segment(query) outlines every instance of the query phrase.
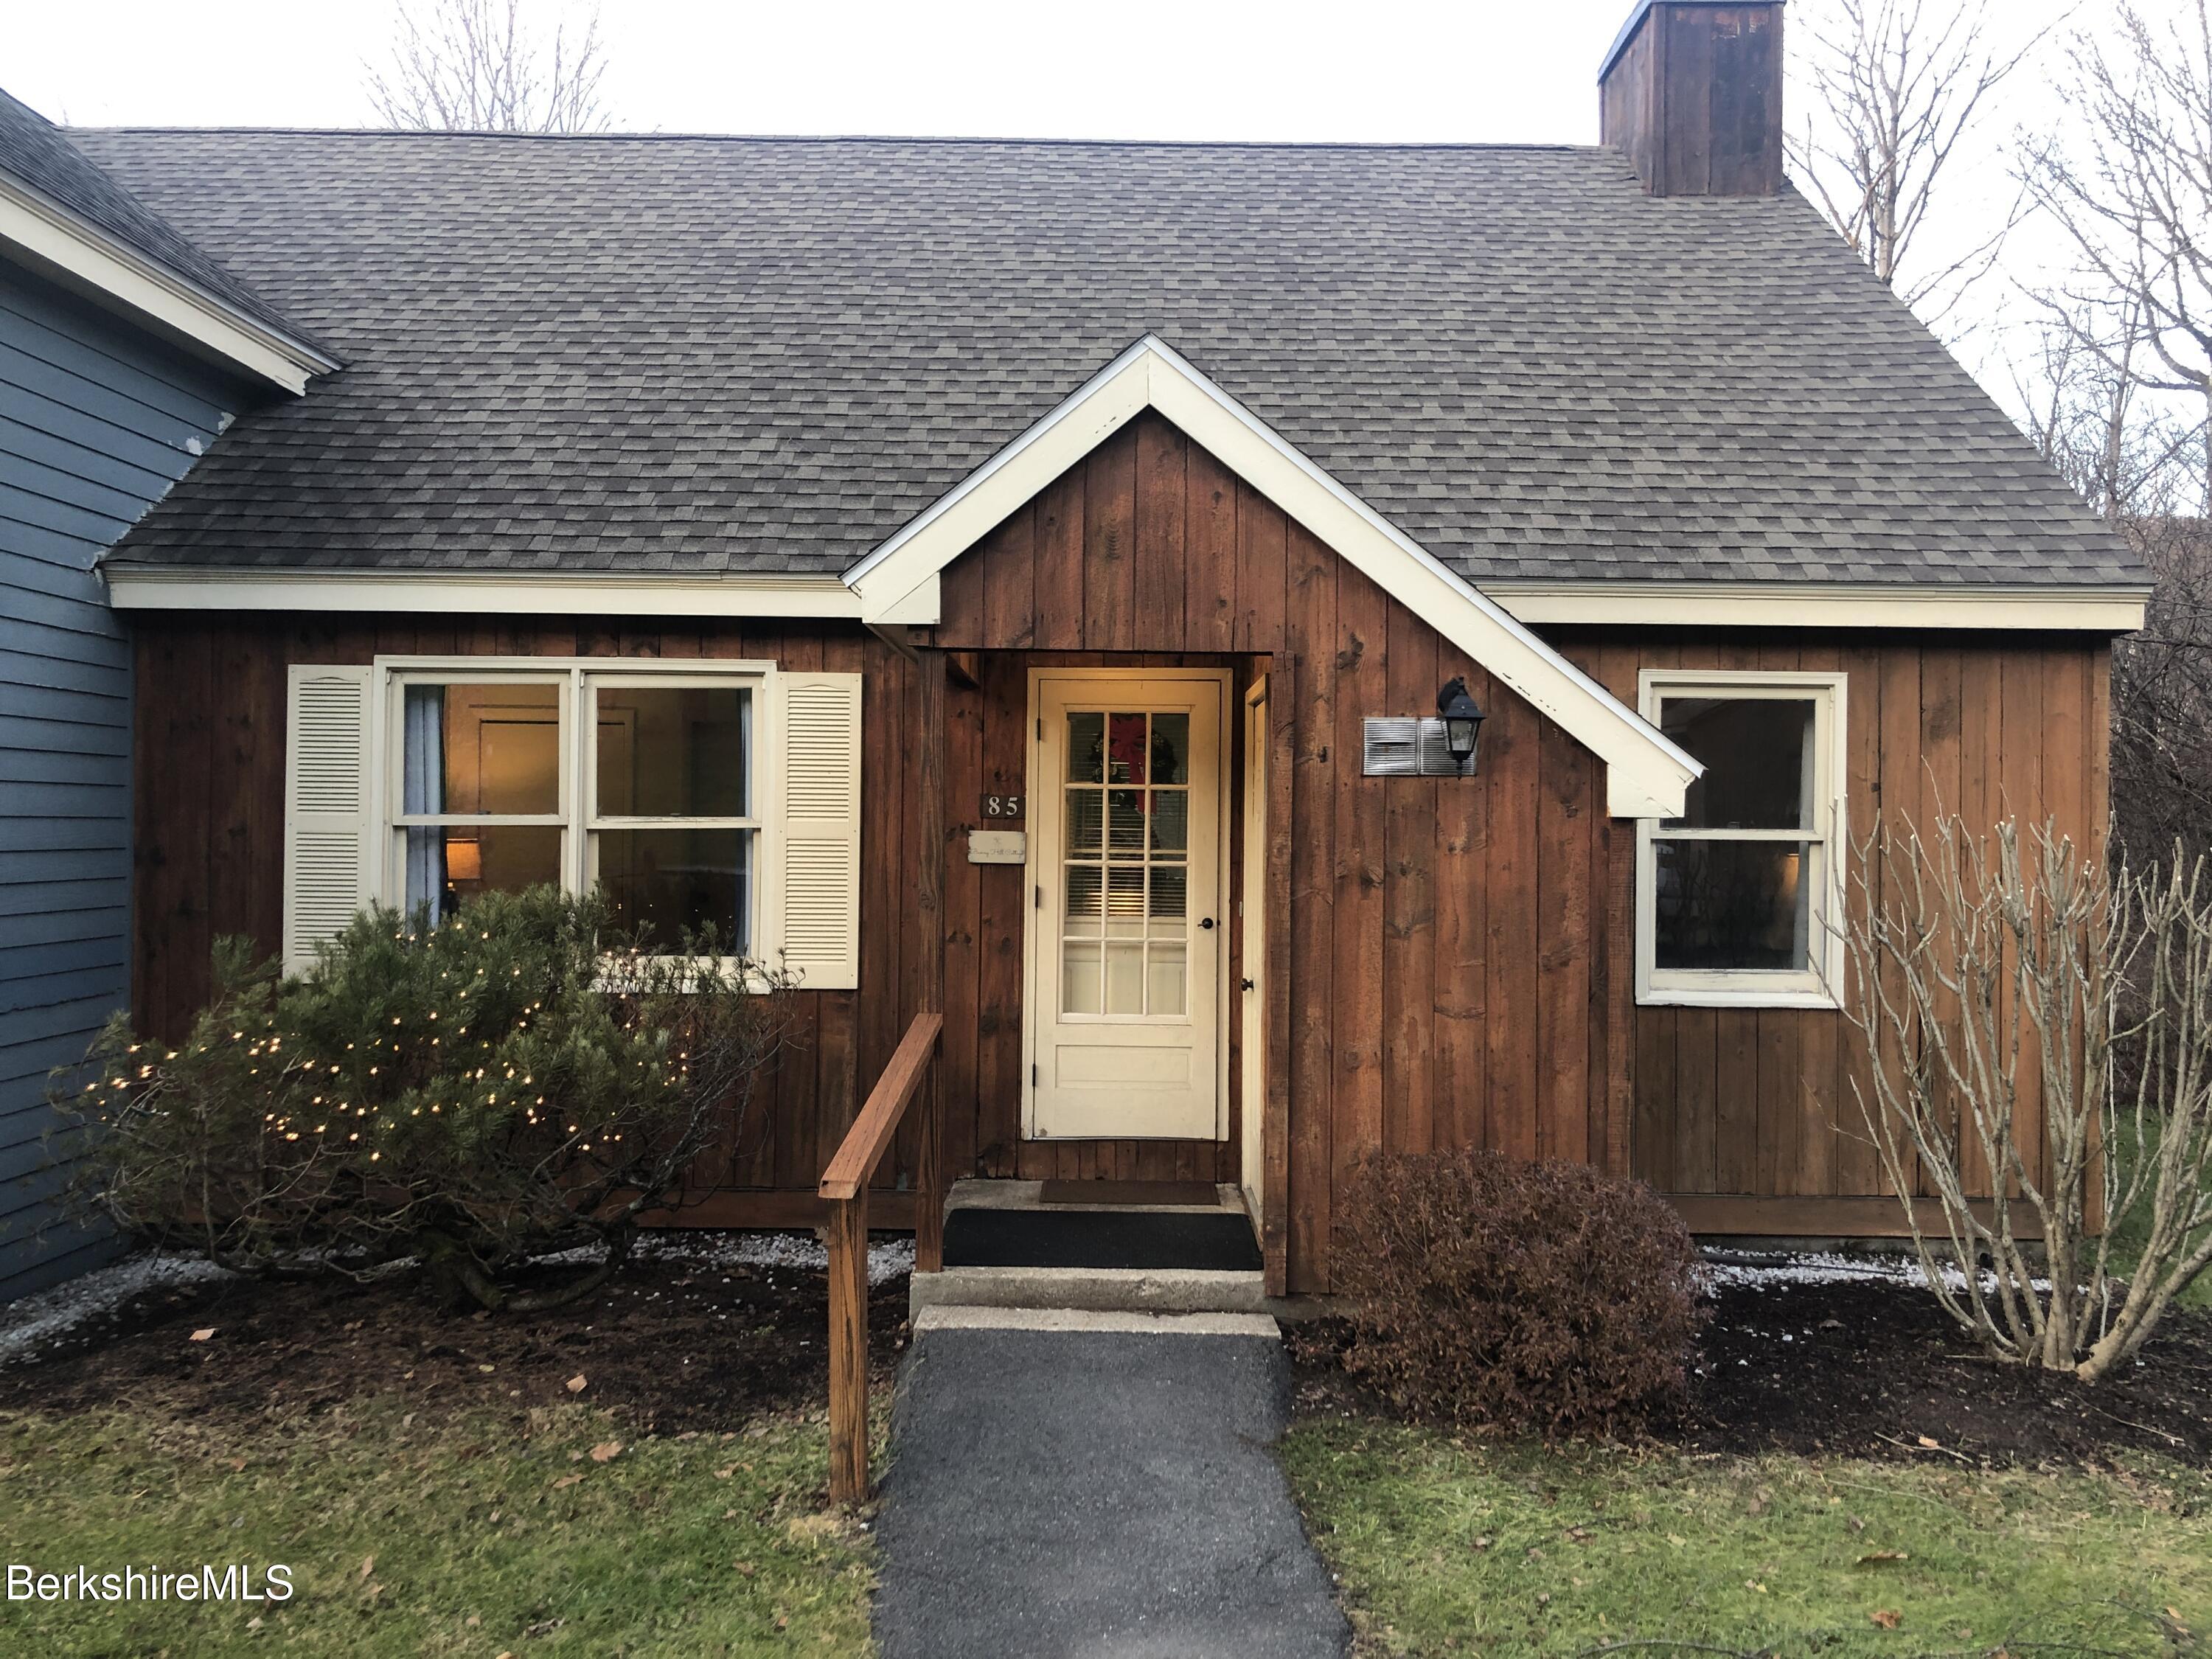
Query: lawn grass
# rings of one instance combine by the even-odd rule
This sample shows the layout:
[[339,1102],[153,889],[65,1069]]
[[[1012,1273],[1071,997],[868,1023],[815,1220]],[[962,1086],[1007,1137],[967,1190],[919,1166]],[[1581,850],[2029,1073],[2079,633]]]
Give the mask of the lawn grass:
[[511,1417],[478,1413],[440,1421],[374,1401],[339,1413],[246,1429],[120,1413],[65,1418],[0,1413],[0,1560],[54,1571],[287,1563],[297,1592],[284,1605],[0,1601],[0,1651],[58,1656],[246,1653],[465,1655],[859,1653],[867,1650],[870,1572],[864,1536],[823,1509],[827,1431],[800,1417],[765,1418],[735,1435],[630,1441],[605,1413],[572,1406]]
[[2118,1474],[1981,1472],[1934,1455],[1911,1466],[1790,1458],[1729,1459],[1657,1450],[1489,1446],[1425,1430],[1349,1419],[1302,1423],[1285,1441],[1285,1462],[1320,1548],[1338,1576],[1366,1648],[1403,1654],[1574,1655],[1636,1639],[1797,1656],[2027,1654],[2065,1644],[2079,1652],[2173,1656],[2199,1652],[2212,1622],[2212,1479],[2166,1465]]

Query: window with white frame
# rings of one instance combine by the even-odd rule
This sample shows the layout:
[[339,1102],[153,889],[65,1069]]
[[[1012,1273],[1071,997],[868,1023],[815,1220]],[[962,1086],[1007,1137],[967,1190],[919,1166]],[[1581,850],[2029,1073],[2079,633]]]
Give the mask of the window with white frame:
[[728,952],[782,963],[813,988],[850,988],[857,983],[861,678],[854,673],[781,672],[774,664],[420,658],[289,670],[285,861],[285,959],[295,971],[370,901],[438,921],[459,914],[479,895],[549,883],[607,894],[618,922],[669,945],[710,927]]
[[1640,684],[1644,716],[1706,769],[1689,787],[1681,817],[1638,823],[1638,982],[1639,1000],[1653,1004],[1826,1006],[1840,975],[1838,854],[1844,847],[1843,743],[1844,677],[1837,673],[1646,670]]
[[623,929],[646,928],[664,944],[709,928],[733,956],[751,953],[757,900],[753,711],[759,676],[585,672],[530,676],[428,671],[394,675],[398,733],[389,890],[405,911],[440,921],[480,894],[550,883],[605,890]]

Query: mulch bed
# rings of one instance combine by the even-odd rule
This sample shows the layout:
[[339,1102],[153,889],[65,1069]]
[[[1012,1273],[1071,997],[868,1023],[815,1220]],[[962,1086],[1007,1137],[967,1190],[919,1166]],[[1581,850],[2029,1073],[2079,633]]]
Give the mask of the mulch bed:
[[[2120,1454],[2154,1453],[2212,1468],[2212,1314],[2195,1311],[2170,1317],[2137,1366],[2092,1389],[2061,1377],[1994,1364],[1981,1357],[1924,1291],[1888,1282],[1726,1286],[1717,1296],[1692,1369],[1687,1407],[1676,1419],[1652,1425],[1651,1438],[1700,1452],[1843,1455],[1884,1460],[2006,1465],[2104,1465]],[[1335,1336],[1326,1326],[1303,1332],[1294,1346],[1298,1406],[1306,1412],[1392,1412],[1389,1405],[1346,1376],[1329,1358]]]
[[[69,1413],[118,1405],[240,1420],[280,1413],[324,1412],[373,1395],[449,1413],[473,1408],[514,1410],[572,1401],[614,1410],[638,1432],[737,1429],[761,1411],[821,1407],[827,1398],[826,1280],[821,1270],[646,1257],[594,1298],[550,1315],[507,1316],[442,1310],[418,1283],[403,1273],[367,1286],[338,1280],[283,1283],[237,1280],[150,1292],[80,1329],[40,1358],[0,1370],[0,1409]],[[902,1275],[871,1292],[871,1369],[887,1379],[906,1340],[907,1278]]]

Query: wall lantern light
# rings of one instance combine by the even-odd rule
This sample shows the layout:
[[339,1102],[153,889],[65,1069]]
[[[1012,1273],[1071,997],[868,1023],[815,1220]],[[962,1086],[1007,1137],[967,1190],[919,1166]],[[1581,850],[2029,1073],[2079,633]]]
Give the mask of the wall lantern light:
[[1443,722],[1446,750],[1462,773],[1472,770],[1479,743],[1480,728],[1486,717],[1471,697],[1463,678],[1455,677],[1440,689],[1437,698],[1438,713]]

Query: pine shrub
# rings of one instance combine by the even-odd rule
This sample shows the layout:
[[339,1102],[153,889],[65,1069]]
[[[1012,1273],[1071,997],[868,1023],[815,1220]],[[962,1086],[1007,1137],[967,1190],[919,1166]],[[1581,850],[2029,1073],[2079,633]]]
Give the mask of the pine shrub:
[[1644,1184],[1612,1178],[1583,1164],[1522,1161],[1486,1150],[1370,1157],[1340,1193],[1332,1263],[1333,1287],[1345,1305],[1341,1361],[1412,1415],[1427,1419],[1559,1436],[1627,1431],[1678,1404],[1686,1390],[1686,1360],[1702,1319],[1699,1255],[1678,1213]]
[[[370,1272],[411,1257],[445,1295],[492,1308],[540,1308],[595,1288],[626,1259],[642,1212],[679,1200],[687,1172],[708,1147],[736,1130],[782,1036],[786,980],[757,964],[723,958],[711,937],[684,940],[669,955],[611,929],[604,902],[546,889],[484,896],[435,927],[380,908],[361,915],[306,974],[286,979],[235,939],[217,945],[216,996],[174,1046],[137,1036],[120,1015],[93,1048],[93,1080],[64,1101],[93,1130],[74,1177],[77,1210],[102,1215],[142,1239],[252,1273]],[[592,1245],[594,1263],[556,1289],[518,1292],[512,1281],[532,1257]]]

